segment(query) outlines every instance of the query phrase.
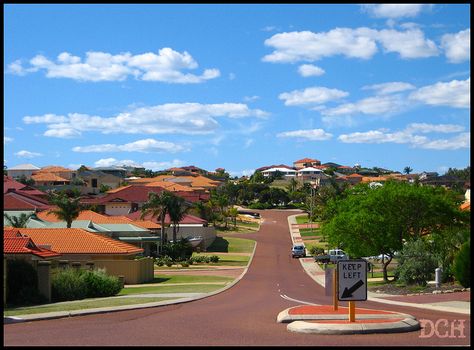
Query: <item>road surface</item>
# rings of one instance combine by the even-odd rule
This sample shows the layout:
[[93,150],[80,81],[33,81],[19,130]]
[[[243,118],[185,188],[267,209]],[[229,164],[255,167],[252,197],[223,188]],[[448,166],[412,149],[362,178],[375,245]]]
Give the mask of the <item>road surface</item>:
[[331,304],[331,300],[324,295],[324,290],[306,274],[297,259],[292,259],[290,254],[291,244],[287,218],[295,211],[261,211],[264,221],[259,232],[239,235],[240,237],[256,239],[257,246],[252,263],[244,278],[231,288],[214,296],[188,303],[144,309],[58,319],[4,325],[4,345],[33,345],[50,346],[73,345],[77,346],[146,345],[154,346],[175,345],[231,345],[246,346],[259,345],[278,346],[305,345],[322,346],[327,345],[348,346],[437,345],[470,345],[470,316],[368,302],[357,303],[358,307],[397,311],[410,314],[418,318],[432,321],[445,320],[438,324],[450,326],[454,320],[464,320],[464,332],[455,331],[452,338],[449,329],[439,329],[428,337],[420,331],[400,334],[326,335],[292,333],[286,330],[287,324],[276,323],[276,316],[284,309],[306,303]]

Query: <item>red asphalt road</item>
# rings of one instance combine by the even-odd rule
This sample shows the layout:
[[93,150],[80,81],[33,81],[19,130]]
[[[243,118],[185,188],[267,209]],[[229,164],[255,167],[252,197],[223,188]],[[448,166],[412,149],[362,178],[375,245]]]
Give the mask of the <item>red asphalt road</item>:
[[298,260],[290,257],[291,240],[288,229],[287,216],[295,214],[294,211],[260,211],[265,220],[259,232],[240,236],[258,241],[254,258],[248,271],[242,280],[230,289],[211,297],[187,303],[152,308],[50,320],[4,325],[4,345],[35,345],[48,346],[74,345],[78,346],[143,345],[161,346],[166,345],[235,345],[245,346],[262,345],[364,346],[371,345],[375,346],[410,345],[417,346],[470,345],[470,316],[370,302],[357,302],[357,307],[396,311],[413,315],[419,320],[429,320],[434,324],[441,319],[447,321],[438,322],[439,326],[459,325],[459,320],[464,320],[463,334],[456,330],[450,338],[450,331],[445,328],[434,331],[430,329],[400,334],[321,335],[293,333],[286,330],[287,324],[276,323],[277,314],[287,308],[303,304],[302,302],[287,300],[283,296],[301,301],[320,304],[331,304],[330,298],[324,296],[324,290],[305,273]]

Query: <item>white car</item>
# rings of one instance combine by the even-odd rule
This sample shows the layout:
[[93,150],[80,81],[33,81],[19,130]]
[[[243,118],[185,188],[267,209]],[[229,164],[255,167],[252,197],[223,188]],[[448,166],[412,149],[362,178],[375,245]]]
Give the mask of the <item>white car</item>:
[[304,245],[302,244],[294,244],[292,247],[291,251],[292,253],[292,258],[299,257],[305,257],[306,255],[306,250]]

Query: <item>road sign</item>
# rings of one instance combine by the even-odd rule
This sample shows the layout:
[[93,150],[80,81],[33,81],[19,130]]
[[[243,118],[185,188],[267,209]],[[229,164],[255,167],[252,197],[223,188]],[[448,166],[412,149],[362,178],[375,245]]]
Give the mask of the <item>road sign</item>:
[[358,260],[339,260],[337,263],[338,285],[338,301],[367,301],[367,261],[360,259]]

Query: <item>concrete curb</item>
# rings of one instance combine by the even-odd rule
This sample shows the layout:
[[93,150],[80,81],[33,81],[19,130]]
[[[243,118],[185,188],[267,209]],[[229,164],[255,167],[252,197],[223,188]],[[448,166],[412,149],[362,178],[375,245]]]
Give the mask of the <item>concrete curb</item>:
[[175,299],[168,301],[154,302],[150,303],[126,305],[110,307],[106,307],[90,309],[80,310],[66,311],[52,312],[40,314],[21,315],[15,316],[4,316],[4,324],[8,324],[40,320],[44,320],[86,315],[106,313],[154,307],[184,303],[206,298],[223,292],[232,287],[240,281],[246,273],[253,259],[257,246],[257,242],[255,241],[254,249],[247,265],[242,273],[233,282],[218,290],[208,293],[204,293],[204,295],[197,297],[187,297]]
[[287,330],[291,332],[301,333],[322,334],[360,334],[383,333],[397,333],[415,331],[419,330],[421,328],[419,322],[411,318],[406,318],[400,321],[375,323],[340,323],[336,324],[326,323],[314,323],[302,321],[295,321],[287,325]]
[[[289,310],[294,308],[288,308],[279,313],[277,317],[277,323],[287,323],[295,321],[310,320],[348,320],[348,314],[296,314],[290,315]],[[386,310],[387,314],[357,314],[356,319],[359,320],[380,319],[384,319],[403,318],[401,319],[410,318],[415,319],[415,317],[409,314],[387,311]],[[385,311],[383,310],[376,310],[379,311]]]

